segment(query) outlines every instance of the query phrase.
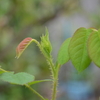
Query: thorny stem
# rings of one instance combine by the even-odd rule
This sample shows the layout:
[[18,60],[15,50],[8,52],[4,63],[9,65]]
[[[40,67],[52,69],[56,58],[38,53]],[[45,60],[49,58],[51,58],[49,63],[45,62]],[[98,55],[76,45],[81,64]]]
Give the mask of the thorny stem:
[[61,65],[57,65],[57,66],[54,79],[53,84],[53,88],[52,99],[50,100],[56,100],[57,89],[58,83],[58,79],[59,67]]
[[38,41],[34,39],[32,39],[34,43],[35,42],[39,48],[42,52],[43,54],[47,59],[49,61],[52,72],[53,76],[54,76],[55,70],[54,65],[52,61],[52,58],[47,57],[44,51],[43,50],[43,49]]
[[41,98],[41,100],[47,100],[41,95],[28,85],[25,85],[26,87],[30,89],[30,90]]
[[[44,51],[43,50],[43,49],[40,44],[37,40],[33,39],[33,42],[35,42],[42,52],[43,54],[47,59],[47,60],[49,63],[51,69],[53,81],[53,85],[52,98],[51,100],[56,100],[57,87],[58,83],[58,75],[60,67],[59,63],[56,67],[52,61],[52,58],[51,57],[47,57]],[[42,99],[44,100],[43,97]],[[29,88],[30,88],[30,87],[29,86]],[[32,89],[32,91],[33,91],[33,90]]]
[[55,72],[55,67],[52,61],[52,59],[48,59],[49,65],[50,63],[51,71],[53,78],[54,80]]

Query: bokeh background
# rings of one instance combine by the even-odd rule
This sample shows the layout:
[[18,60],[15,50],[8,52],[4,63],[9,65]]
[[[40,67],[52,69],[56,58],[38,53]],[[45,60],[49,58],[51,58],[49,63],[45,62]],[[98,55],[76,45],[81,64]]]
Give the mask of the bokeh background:
[[[57,55],[59,49],[61,45],[66,38],[71,37],[74,32],[75,32],[77,28],[81,27],[90,28],[88,27],[93,27],[97,29],[99,29],[100,25],[100,0],[0,0],[0,66],[5,69],[8,70],[18,72],[24,72],[24,71],[33,75],[36,77],[36,80],[42,79],[46,79],[50,78],[50,73],[49,68],[44,57],[40,52],[37,46],[33,43],[32,43],[19,59],[15,59],[15,54],[16,48],[20,41],[27,37],[31,37],[40,41],[40,36],[45,33],[45,27],[47,27],[49,31],[50,39],[53,49],[52,54],[55,62]],[[68,63],[62,66],[60,71],[59,74],[59,85],[58,87],[59,91],[57,95],[57,100],[99,100],[100,92],[100,69],[97,67],[92,63],[91,64],[86,70],[79,74],[73,66],[70,61]],[[0,82],[0,100],[40,100],[40,99],[24,86],[11,85],[8,83],[1,81]],[[46,97],[50,99],[51,91],[51,83],[49,82],[42,82],[44,83],[39,83],[31,86],[35,89],[35,90],[41,92],[39,93]]]

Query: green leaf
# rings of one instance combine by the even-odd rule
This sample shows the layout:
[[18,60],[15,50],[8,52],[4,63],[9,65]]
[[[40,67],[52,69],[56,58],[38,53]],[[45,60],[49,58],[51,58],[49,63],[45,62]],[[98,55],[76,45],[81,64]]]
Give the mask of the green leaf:
[[22,41],[20,43],[17,47],[16,50],[16,58],[18,59],[26,48],[27,48],[32,41],[33,39],[29,37],[27,38],[26,38]]
[[67,62],[68,62],[69,58],[68,49],[69,43],[71,38],[67,38],[69,39],[66,39],[60,48],[59,52],[58,53],[57,62],[62,65]]
[[53,81],[50,79],[44,79],[46,80],[41,80],[30,82],[29,81],[28,85],[31,85],[42,82]]
[[96,29],[94,32],[93,31],[89,38],[88,43],[88,52],[91,59],[99,68],[100,66],[100,30],[97,31]]
[[24,72],[22,72],[14,74],[14,72],[7,72],[3,73],[0,77],[1,79],[7,82],[14,84],[23,85],[28,83],[32,81],[34,81],[34,76]]
[[91,29],[81,28],[79,28],[74,34],[71,39],[69,46],[69,54],[71,61],[74,66],[78,71],[79,72],[80,72],[87,68],[89,65],[91,61],[88,55],[87,48],[87,41],[89,36],[92,31]]
[[5,73],[4,71],[0,70],[0,74]]

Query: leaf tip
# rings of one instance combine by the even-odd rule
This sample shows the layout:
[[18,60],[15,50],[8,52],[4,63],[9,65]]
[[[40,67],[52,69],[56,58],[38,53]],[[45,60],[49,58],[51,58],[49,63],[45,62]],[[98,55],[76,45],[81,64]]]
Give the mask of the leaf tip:
[[88,28],[91,29],[93,31],[98,31],[98,30],[92,27]]

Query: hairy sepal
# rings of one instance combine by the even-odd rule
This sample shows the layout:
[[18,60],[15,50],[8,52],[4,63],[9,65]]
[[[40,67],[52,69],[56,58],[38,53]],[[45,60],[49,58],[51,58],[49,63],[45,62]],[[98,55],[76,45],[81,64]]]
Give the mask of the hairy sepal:
[[44,34],[41,38],[41,44],[40,42],[42,49],[41,50],[44,55],[44,56],[49,57],[51,56],[52,47],[50,42],[49,39],[49,33],[47,29],[46,28],[45,36]]

